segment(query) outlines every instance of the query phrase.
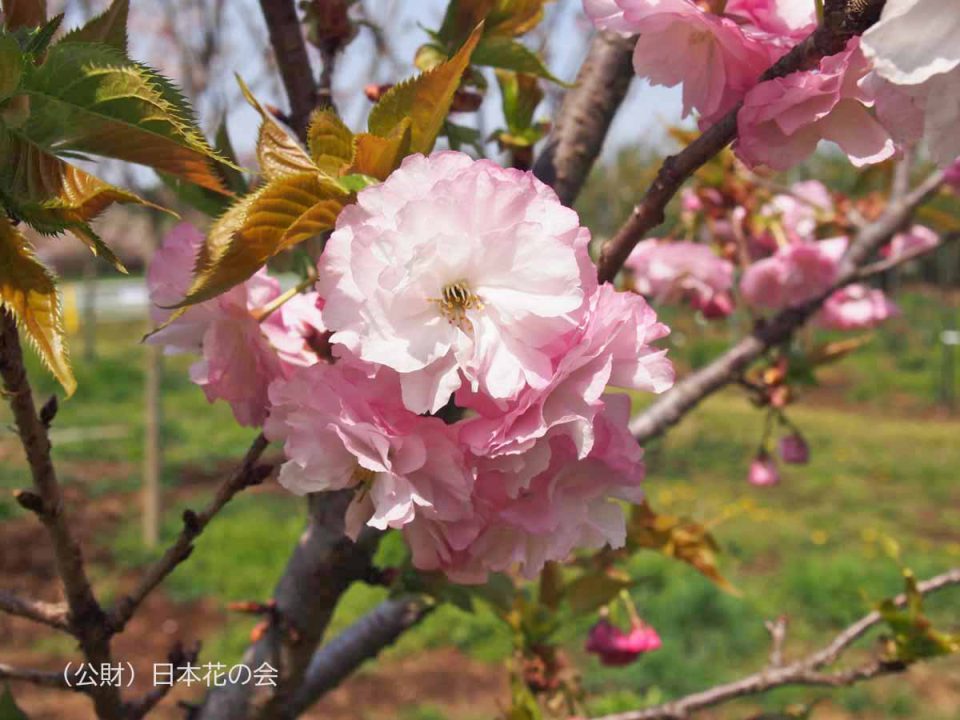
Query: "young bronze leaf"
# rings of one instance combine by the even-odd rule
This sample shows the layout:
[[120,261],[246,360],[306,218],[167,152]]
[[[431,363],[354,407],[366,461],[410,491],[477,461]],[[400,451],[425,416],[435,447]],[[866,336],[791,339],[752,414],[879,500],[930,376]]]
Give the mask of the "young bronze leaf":
[[411,134],[410,153],[430,153],[449,111],[455,93],[470,62],[471,56],[482,34],[482,24],[476,27],[459,51],[448,61],[420,75],[396,85],[385,94],[371,112],[368,123],[369,130],[374,134],[383,137],[389,137],[406,117],[411,119]]
[[387,138],[367,133],[358,134],[354,140],[355,149],[353,162],[346,174],[361,174],[384,180],[392,171],[398,167],[405,156],[410,153],[411,131],[411,122],[409,118],[405,118]]
[[46,17],[46,0],[2,0],[5,28],[14,29],[22,27],[37,27],[44,24]]
[[26,336],[38,351],[42,360],[61,384],[68,395],[72,395],[76,388],[76,382],[69,362],[61,320],[59,301],[52,275],[34,258],[26,240],[11,223],[4,214],[0,213],[0,304],[13,314]]
[[326,109],[317,109],[312,116],[308,132],[308,147],[313,161],[320,170],[335,177],[352,162],[354,157],[353,134],[333,111]]
[[237,80],[246,99],[260,114],[261,120],[257,143],[257,155],[261,171],[268,182],[288,175],[306,172],[316,172],[317,169],[310,157],[301,147],[296,140],[285,131],[256,99],[241,78],[237,75]]
[[541,21],[543,17],[545,0],[496,0],[486,18],[487,34],[491,36],[496,35],[515,37],[523,34],[535,28]]
[[129,12],[129,0],[113,0],[109,7],[102,13],[89,20],[86,24],[67,33],[59,42],[75,42],[102,43],[113,47],[125,53],[127,49],[127,35],[126,30]]
[[538,55],[521,43],[508,37],[496,36],[483,37],[473,54],[472,60],[475,65],[486,66],[528,74],[543,78],[562,85],[567,85],[552,74]]
[[28,67],[21,89],[30,98],[30,119],[20,130],[26,138],[50,151],[71,151],[102,155],[149,166],[219,192],[227,192],[211,165],[211,161],[223,162],[209,146],[197,127],[187,104],[171,84],[150,70],[128,60],[120,51],[100,43],[58,43],[50,49],[45,62],[37,68]]
[[242,207],[229,211],[215,227],[198,260],[194,282],[181,305],[189,305],[215,297],[250,277],[273,256],[333,226],[340,211],[354,197],[329,180],[315,171],[290,175],[274,180],[248,199],[241,201]]

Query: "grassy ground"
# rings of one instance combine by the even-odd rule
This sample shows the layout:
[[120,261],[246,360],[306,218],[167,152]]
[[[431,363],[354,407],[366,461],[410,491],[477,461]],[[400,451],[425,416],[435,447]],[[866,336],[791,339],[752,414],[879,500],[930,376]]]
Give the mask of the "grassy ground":
[[[636,556],[628,568],[637,581],[633,594],[643,615],[658,628],[665,647],[626,669],[605,669],[580,651],[590,618],[567,622],[561,635],[583,671],[593,712],[614,711],[692,691],[762,666],[769,647],[762,620],[784,613],[789,616],[792,650],[810,649],[871,607],[872,602],[899,591],[898,569],[882,550],[885,536],[899,541],[905,560],[922,576],[960,563],[960,487],[955,480],[960,461],[960,418],[936,405],[942,389],[940,352],[935,340],[943,310],[939,297],[913,293],[904,300],[905,317],[883,330],[858,354],[824,373],[824,387],[808,389],[791,417],[806,432],[814,454],[809,466],[786,470],[783,483],[775,489],[750,488],[743,480],[763,419],[743,397],[731,391],[716,396],[648,452],[648,491],[655,508],[711,521],[725,550],[722,570],[742,591],[742,598],[725,594],[685,567],[653,555]],[[142,426],[142,348],[134,343],[140,328],[114,327],[100,334],[100,358],[93,364],[76,361],[80,390],[60,411],[55,453],[66,486],[81,486],[92,496],[135,490],[140,472]],[[215,603],[266,596],[304,522],[301,502],[282,494],[262,493],[237,498],[204,534],[193,557],[170,578],[165,590],[176,600],[206,598]],[[170,360],[165,377],[165,481],[170,492],[195,504],[211,485],[198,483],[182,490],[184,475],[202,479],[241,454],[253,432],[236,427],[226,406],[209,404],[185,376],[186,358]],[[482,661],[498,661],[510,654],[509,632],[483,607],[475,615],[444,607],[388,653],[395,660],[449,644]],[[958,710],[929,702],[903,683],[887,682],[832,694],[837,704],[855,717],[956,718]],[[129,512],[119,532],[99,537],[116,563],[95,569],[101,579],[153,557],[140,544],[137,514]],[[678,358],[686,365],[699,365],[728,343],[728,331],[681,324],[674,336]],[[245,646],[251,623],[233,618],[204,648],[205,658],[229,663]],[[383,592],[362,587],[352,590],[334,622],[339,629],[379,601]],[[22,463],[2,461],[16,452],[9,435],[0,440],[0,487],[18,487],[27,483]],[[425,700],[397,709],[403,720],[439,720],[446,710]],[[762,703],[777,709],[816,692],[780,691]],[[960,700],[960,669],[955,662],[941,664],[954,698]],[[0,519],[22,515],[4,493],[0,498]],[[957,593],[930,603],[939,613],[957,605]],[[30,368],[41,392],[54,387],[37,367]],[[381,550],[387,559],[400,551],[393,538]],[[178,512],[171,506],[166,531],[176,531]]]

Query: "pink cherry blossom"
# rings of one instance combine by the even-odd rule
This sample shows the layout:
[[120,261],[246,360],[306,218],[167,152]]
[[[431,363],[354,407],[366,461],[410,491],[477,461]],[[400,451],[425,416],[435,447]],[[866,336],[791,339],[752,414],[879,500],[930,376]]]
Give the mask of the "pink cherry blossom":
[[777,40],[797,42],[814,30],[817,22],[815,4],[809,2],[793,0],[729,0],[725,7],[725,13],[748,21],[746,27],[747,31],[760,32],[769,43]]
[[827,300],[817,316],[817,323],[824,328],[836,330],[855,330],[872,328],[899,314],[899,309],[886,296],[882,291],[858,284],[853,284],[835,292]]
[[322,311],[325,324],[336,333],[330,338],[366,361],[383,365],[400,372],[404,403],[415,412],[437,411],[464,381],[474,390],[501,401],[513,397],[525,387],[545,387],[553,371],[543,346],[577,326],[575,314],[595,285],[594,268],[586,252],[590,233],[580,226],[576,213],[562,205],[552,190],[529,174],[455,152],[439,152],[428,157],[412,155],[385,182],[360,192],[357,203],[343,210],[320,262],[320,291],[327,301]]
[[616,0],[615,4],[607,0],[585,0],[585,11],[598,28],[640,34],[633,56],[635,72],[652,84],[672,87],[683,84],[684,117],[695,108],[707,122],[712,122],[734,106],[782,51],[746,34],[735,20],[705,12],[689,0]]
[[760,453],[752,462],[749,469],[747,479],[750,484],[760,487],[776,485],[780,480],[779,472],[775,462],[767,453]]
[[601,663],[608,666],[621,666],[631,664],[642,654],[659,649],[663,644],[655,628],[640,621],[634,621],[629,632],[624,632],[603,617],[590,630],[585,647],[585,651],[598,655]]
[[729,294],[733,281],[733,264],[720,257],[709,247],[701,243],[648,239],[639,243],[624,264],[631,272],[634,289],[658,302],[667,302],[685,299],[696,307],[717,316],[725,316],[723,309],[732,308]]
[[778,446],[778,450],[781,460],[788,464],[808,464],[810,454],[809,447],[803,436],[798,433],[792,433],[782,437],[779,442]]
[[819,223],[832,218],[834,211],[834,202],[829,190],[818,180],[809,180],[795,183],[790,187],[790,193],[781,193],[776,195],[761,210],[762,216],[778,218],[781,226],[788,239],[793,242],[815,239],[815,232]]
[[[224,400],[230,404],[237,420],[242,425],[257,426],[263,423],[267,409],[267,387],[271,381],[286,374],[294,367],[318,362],[306,340],[309,334],[322,331],[319,315],[309,310],[317,304],[316,293],[293,299],[291,308],[277,311],[259,321],[256,313],[281,294],[279,284],[262,270],[247,281],[212,300],[193,306],[151,336],[148,342],[165,346],[168,352],[197,352],[202,356],[190,369],[191,380],[201,387],[209,401]],[[203,240],[202,234],[190,224],[180,223],[168,233],[150,265],[147,278],[152,303],[151,318],[160,325],[170,319],[172,311],[158,306],[169,306],[181,301],[190,284],[195,258]]]
[[960,158],[957,158],[953,163],[948,166],[945,172],[944,179],[945,183],[947,184],[955,190],[960,190]]
[[780,248],[774,255],[756,262],[748,267],[741,280],[740,289],[746,301],[756,308],[774,310],[799,305],[815,298],[826,292],[836,280],[839,264],[847,245],[847,238],[841,237],[828,240],[794,243]]
[[760,83],[747,94],[738,115],[738,138],[735,149],[739,157],[750,166],[764,165],[775,170],[785,170],[797,164],[814,152],[820,140],[828,140],[837,144],[857,167],[886,160],[894,154],[895,146],[888,132],[866,109],[874,100],[860,81],[870,69],[859,48],[858,38],[852,38],[845,51],[822,59],[817,70],[796,72],[789,75]]
[[371,369],[342,360],[333,365],[322,363],[298,371],[289,378],[276,380],[269,388],[271,411],[263,430],[270,440],[283,440],[286,459],[278,475],[281,485],[298,494],[355,487],[359,488],[347,515],[347,532],[354,539],[365,524],[380,529],[403,527],[422,514],[438,521],[456,521],[470,516],[473,477],[455,440],[454,431],[437,418],[418,416],[403,407],[397,374],[382,368],[371,377]]
[[555,369],[548,385],[541,389],[528,388],[504,407],[484,401],[482,397],[463,391],[457,394],[458,405],[476,410],[479,415],[460,424],[460,439],[477,455],[487,457],[513,456],[515,481],[545,467],[547,461],[541,454],[528,452],[550,431],[561,428],[573,441],[580,458],[592,451],[594,419],[603,406],[601,396],[608,385],[629,389],[660,393],[670,388],[674,379],[674,370],[664,351],[652,345],[669,332],[643,298],[631,293],[618,292],[607,283],[597,289],[578,328],[561,339],[551,349],[552,364]]
[[882,254],[893,259],[902,258],[925,252],[934,248],[940,244],[940,236],[927,226],[915,224],[906,231],[895,235],[887,247],[882,249]]

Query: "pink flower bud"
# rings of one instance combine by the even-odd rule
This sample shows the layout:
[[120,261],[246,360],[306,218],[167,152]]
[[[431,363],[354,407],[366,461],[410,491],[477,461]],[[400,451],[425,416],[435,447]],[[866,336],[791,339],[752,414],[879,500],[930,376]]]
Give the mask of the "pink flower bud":
[[622,666],[634,662],[640,655],[660,648],[662,644],[661,639],[653,627],[639,621],[634,622],[629,633],[625,633],[605,619],[601,619],[591,628],[585,647],[588,652],[596,654],[602,664],[610,666]]
[[767,453],[760,453],[753,461],[750,466],[747,479],[750,484],[757,486],[770,486],[778,484],[780,479],[777,467],[773,459]]
[[785,463],[792,464],[808,464],[810,453],[808,445],[800,433],[794,433],[789,435],[784,436],[780,439],[778,448],[780,457]]
[[704,318],[708,320],[721,319],[730,315],[734,309],[733,300],[729,293],[724,292],[712,295],[708,300],[704,301],[700,296],[695,296],[692,303],[695,308],[700,311]]

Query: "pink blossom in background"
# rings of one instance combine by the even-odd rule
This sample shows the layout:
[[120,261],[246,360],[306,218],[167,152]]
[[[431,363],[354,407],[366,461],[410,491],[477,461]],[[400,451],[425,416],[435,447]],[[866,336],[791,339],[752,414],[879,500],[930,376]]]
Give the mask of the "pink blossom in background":
[[880,251],[884,256],[896,259],[930,250],[939,245],[941,237],[934,231],[926,226],[915,224],[906,231],[895,235],[889,244]]
[[335,332],[332,339],[364,360],[390,367],[400,373],[404,404],[417,413],[439,410],[464,380],[472,390],[502,401],[514,397],[526,387],[546,387],[552,375],[550,357],[542,347],[577,326],[576,314],[596,284],[594,267],[587,254],[589,232],[580,226],[576,212],[564,207],[550,188],[528,174],[456,152],[439,152],[428,157],[412,155],[383,183],[360,192],[356,205],[345,208],[321,258],[319,290],[326,300],[322,313],[325,325]]
[[956,190],[960,189],[960,158],[958,158],[946,169],[944,179],[947,184]]
[[773,458],[765,453],[760,453],[751,463],[748,473],[747,479],[749,483],[755,486],[762,487],[775,485],[779,483],[780,479],[779,471]]
[[829,289],[836,280],[840,262],[847,245],[847,238],[841,237],[827,240],[795,243],[782,247],[773,255],[758,261],[749,266],[741,278],[740,289],[746,301],[755,308],[770,310],[779,310],[804,303],[817,297]]
[[802,161],[814,152],[820,139],[835,142],[857,167],[882,161],[894,155],[895,147],[889,133],[867,110],[874,99],[860,82],[870,69],[859,48],[858,38],[852,38],[845,51],[822,59],[816,71],[802,71],[760,83],[748,93],[738,114],[738,138],[734,147],[738,157],[750,166],[765,166],[775,170],[786,170]]
[[839,290],[830,296],[824,304],[816,319],[818,324],[827,329],[846,331],[872,328],[899,314],[899,310],[895,304],[890,301],[882,291],[858,284],[853,284]]
[[810,452],[809,447],[803,436],[797,433],[792,433],[781,438],[778,445],[778,450],[781,460],[788,464],[806,464],[809,462]]
[[957,124],[960,119],[960,44],[956,41],[960,33],[960,17],[954,0],[888,0],[884,6],[880,20],[865,32],[862,39],[864,53],[880,77],[900,89],[899,102],[905,109],[898,113],[895,107],[896,99],[888,100],[884,114],[886,122],[900,126],[894,130],[904,135],[917,135],[916,124],[919,119],[923,134],[934,160],[942,166],[949,165],[960,153],[960,135],[957,131]]
[[781,193],[774,196],[761,210],[762,216],[779,218],[781,225],[789,240],[793,242],[815,239],[815,232],[819,223],[829,219],[834,215],[834,201],[828,189],[818,180],[809,180],[795,183],[790,186],[790,193]]
[[656,302],[668,302],[684,299],[697,308],[721,317],[730,312],[732,305],[729,294],[733,281],[733,265],[704,244],[684,241],[666,241],[655,239],[640,241],[624,264],[630,270],[634,289],[638,292],[651,298]]
[[607,0],[585,0],[585,11],[597,28],[641,35],[634,50],[633,62],[636,73],[654,85],[683,86],[683,113],[686,117],[693,109],[697,110],[705,121],[712,122],[734,106],[782,51],[746,34],[734,20],[705,12],[689,0],[616,0],[615,4]]
[[[147,343],[164,345],[168,352],[197,352],[202,356],[190,369],[191,380],[201,387],[209,401],[224,400],[230,404],[239,424],[258,427],[265,420],[267,408],[267,387],[271,381],[288,373],[293,366],[313,364],[317,359],[305,342],[305,333],[318,331],[319,316],[308,309],[317,302],[315,294],[300,299],[286,312],[276,311],[260,323],[253,314],[281,294],[279,284],[262,269],[247,281],[214,299],[190,307],[181,315],[148,338]],[[148,269],[147,280],[152,305],[151,318],[157,324],[167,323],[173,311],[158,306],[174,305],[182,299],[190,285],[195,259],[204,237],[192,224],[180,223],[165,236]],[[296,313],[302,302],[307,306],[304,312]]]
[[639,621],[634,621],[629,632],[624,632],[604,618],[591,627],[585,647],[585,651],[597,655],[601,663],[608,666],[622,666],[632,663],[642,654],[656,650],[662,646],[662,642],[656,630],[651,626]]
[[378,529],[401,528],[422,514],[441,521],[457,521],[470,516],[473,475],[455,441],[455,432],[440,419],[415,415],[402,405],[398,377],[385,368],[370,376],[371,369],[342,360],[333,365],[322,363],[298,371],[288,379],[277,379],[269,388],[271,411],[263,430],[271,441],[283,440],[286,459],[279,473],[279,483],[296,494],[359,487],[347,515],[347,533],[355,539],[365,523]]

